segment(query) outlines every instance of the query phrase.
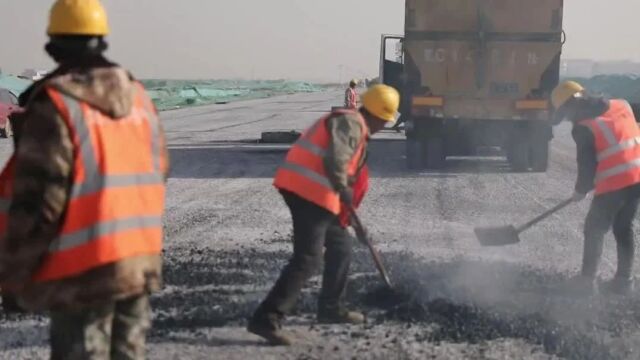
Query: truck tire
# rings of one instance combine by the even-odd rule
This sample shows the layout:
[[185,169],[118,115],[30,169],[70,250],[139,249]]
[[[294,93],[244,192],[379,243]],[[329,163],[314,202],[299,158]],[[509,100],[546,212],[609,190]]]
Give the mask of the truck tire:
[[416,170],[421,169],[424,161],[424,153],[423,148],[421,142],[413,139],[406,139],[406,156],[407,168],[411,170]]
[[509,153],[508,158],[511,166],[514,171],[519,172],[523,172],[528,170],[530,164],[529,160],[530,156],[530,150],[529,143],[525,141],[512,143],[508,149]]
[[427,169],[441,169],[444,167],[446,158],[444,140],[441,138],[430,138],[425,141],[424,149],[426,150],[426,165],[425,163]]
[[530,148],[530,153],[531,167],[534,172],[546,172],[548,168],[549,160],[549,144],[548,140],[543,142],[533,142]]

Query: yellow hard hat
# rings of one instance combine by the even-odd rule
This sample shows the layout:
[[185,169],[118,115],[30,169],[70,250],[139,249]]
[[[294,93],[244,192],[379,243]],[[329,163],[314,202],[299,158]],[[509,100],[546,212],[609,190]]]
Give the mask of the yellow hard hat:
[[355,78],[351,80],[350,83],[350,84],[357,85],[358,85],[359,82],[357,78],[356,80]]
[[362,96],[362,103],[364,108],[373,115],[383,120],[390,122],[394,122],[397,114],[400,102],[400,95],[397,90],[392,87],[385,85],[379,84],[373,86],[366,92]]
[[51,9],[49,26],[47,31],[48,35],[75,35],[98,36],[106,36],[109,32],[109,27],[106,12],[99,0],[58,0]]
[[578,83],[574,81],[565,81],[557,86],[553,91],[551,95],[551,101],[553,106],[557,109],[566,103],[566,102],[577,94],[582,92],[585,90],[583,86]]

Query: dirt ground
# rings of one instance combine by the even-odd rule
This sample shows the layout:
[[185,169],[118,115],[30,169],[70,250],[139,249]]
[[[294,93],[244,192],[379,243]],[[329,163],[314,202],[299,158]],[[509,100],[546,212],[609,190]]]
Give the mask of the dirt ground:
[[[361,212],[382,252],[397,289],[393,294],[383,288],[366,250],[357,245],[348,292],[350,306],[366,311],[368,322],[360,326],[327,326],[314,323],[315,304],[320,278],[312,277],[287,325],[299,341],[290,348],[270,347],[244,330],[247,319],[268,290],[291,253],[289,212],[270,182],[288,147],[256,143],[262,131],[303,129],[324,112],[341,102],[341,92],[331,91],[163,112],[162,117],[168,134],[172,165],[167,197],[165,267],[166,287],[153,297],[154,323],[149,338],[149,359],[633,359],[640,359],[640,302],[636,295],[626,298],[598,296],[589,300],[565,296],[562,283],[579,269],[582,252],[581,225],[589,205],[588,201],[572,206],[522,235],[521,244],[500,248],[480,248],[473,235],[473,226],[522,222],[571,195],[575,178],[575,150],[568,127],[557,128],[552,146],[550,170],[544,174],[512,173],[500,155],[477,159],[457,158],[448,160],[446,170],[439,172],[408,172],[404,166],[404,136],[388,130],[376,136],[371,145],[372,188]],[[47,357],[47,319],[41,316],[0,316],[0,359],[34,359]],[[615,246],[608,237],[600,276],[609,278],[615,268]],[[10,140],[0,141],[0,157],[7,158],[11,151]]]

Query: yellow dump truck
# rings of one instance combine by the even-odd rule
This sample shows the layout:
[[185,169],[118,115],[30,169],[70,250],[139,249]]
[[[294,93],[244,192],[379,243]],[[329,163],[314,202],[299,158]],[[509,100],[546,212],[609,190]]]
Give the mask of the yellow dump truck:
[[551,114],[549,94],[559,81],[560,57],[564,36],[562,28],[563,0],[406,0],[405,35],[382,35],[380,81],[398,88],[403,97],[401,111],[407,138],[407,161],[410,168],[442,168],[448,156],[477,156],[482,147],[500,147],[514,170],[543,172],[547,170],[549,142],[553,136],[549,122]]

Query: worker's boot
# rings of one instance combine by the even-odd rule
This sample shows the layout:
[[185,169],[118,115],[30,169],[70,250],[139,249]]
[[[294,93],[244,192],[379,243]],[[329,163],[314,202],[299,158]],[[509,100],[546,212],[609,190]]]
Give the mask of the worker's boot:
[[608,281],[603,282],[600,286],[601,292],[605,294],[622,295],[629,295],[634,289],[634,282],[633,278],[615,277]]
[[270,345],[277,346],[290,346],[293,342],[291,335],[282,330],[281,321],[281,317],[275,314],[263,313],[258,309],[250,320],[247,329],[248,331],[265,339]]
[[348,311],[347,309],[340,307],[330,307],[324,308],[320,307],[318,311],[317,318],[318,322],[324,324],[361,324],[365,322],[365,317],[362,313],[354,311]]
[[597,285],[595,281],[595,278],[587,276],[582,275],[578,275],[572,278],[571,278],[562,286],[561,291],[563,294],[574,297],[588,297],[596,295],[598,291]]

